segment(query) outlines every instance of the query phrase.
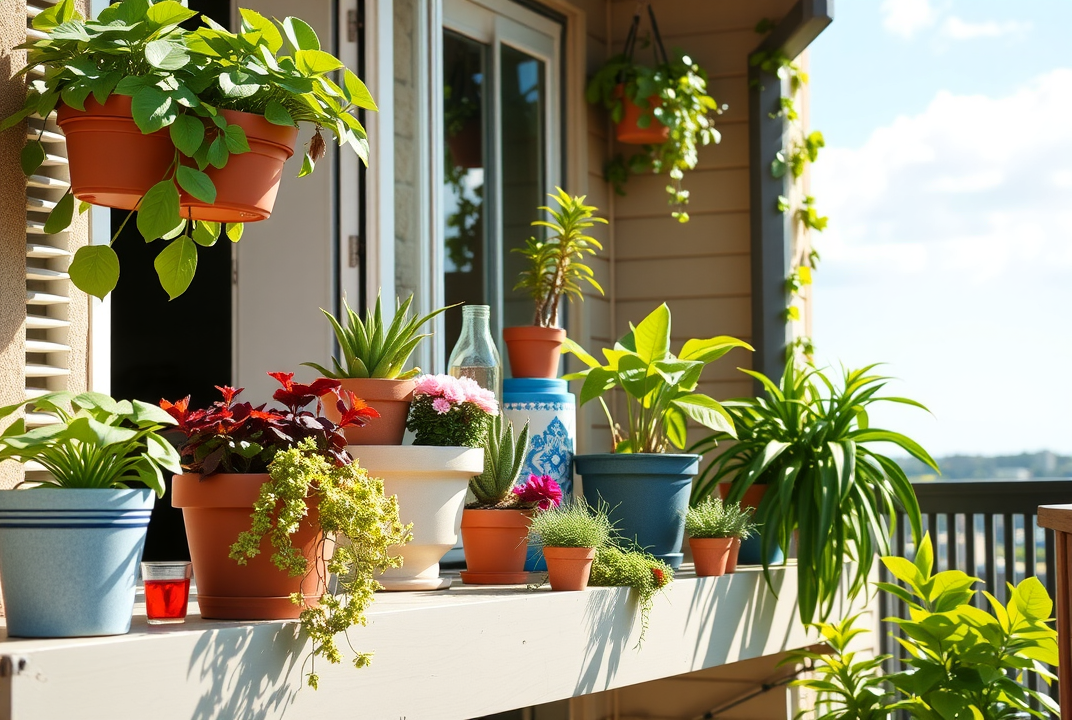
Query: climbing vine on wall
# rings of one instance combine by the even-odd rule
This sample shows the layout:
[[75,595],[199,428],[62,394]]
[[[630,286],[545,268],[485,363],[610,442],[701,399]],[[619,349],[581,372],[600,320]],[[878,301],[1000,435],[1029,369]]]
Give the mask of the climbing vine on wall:
[[[815,198],[804,191],[801,179],[811,163],[815,162],[825,143],[822,133],[816,130],[807,132],[796,104],[800,90],[808,83],[808,76],[798,63],[780,51],[754,53],[749,61],[764,73],[778,78],[782,85],[783,91],[777,111],[771,113],[772,118],[781,117],[786,125],[784,145],[771,162],[770,171],[775,178],[791,178],[788,195],[778,197],[778,212],[788,213],[794,222],[793,249],[790,273],[786,280],[788,300],[784,315],[787,321],[797,323],[802,322],[802,306],[807,289],[812,283],[813,271],[817,268],[820,257],[812,242],[813,232],[822,232],[826,227],[828,219],[817,211]],[[802,332],[796,332],[790,352],[798,351],[809,357],[813,352],[812,339]],[[771,20],[762,20],[756,27],[756,33],[768,33],[775,25]]]

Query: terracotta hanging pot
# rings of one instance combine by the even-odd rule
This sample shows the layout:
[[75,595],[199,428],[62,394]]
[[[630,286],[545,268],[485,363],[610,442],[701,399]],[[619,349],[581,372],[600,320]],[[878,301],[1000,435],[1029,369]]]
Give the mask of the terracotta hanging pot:
[[553,379],[557,378],[562,344],[566,337],[566,331],[561,328],[546,328],[534,326],[519,326],[503,328],[503,337],[506,344],[510,362],[511,374],[513,378],[538,378]]
[[528,581],[528,573],[524,570],[527,548],[527,535],[530,518],[529,512],[512,509],[485,510],[477,509],[465,509],[462,516],[461,531],[467,570],[461,572],[462,581],[467,584],[520,584]]
[[[648,98],[649,108],[642,108],[624,93],[624,85],[618,84],[616,94],[623,101],[623,116],[616,126],[616,137],[619,143],[643,145],[649,144],[656,145],[664,143],[669,139],[670,129],[656,118],[651,110],[662,105],[662,101],[658,96],[654,95]],[[650,123],[647,128],[639,126],[639,121],[642,116],[650,117]]]
[[728,569],[728,563],[734,543],[734,538],[723,537],[721,538],[690,538],[689,542],[692,552],[697,576],[720,576],[726,573]]
[[543,555],[546,561],[549,580],[552,590],[559,591],[578,591],[583,590],[587,587],[596,548],[543,547]]
[[[129,210],[134,208],[148,189],[166,178],[176,152],[166,128],[145,136],[132,119],[130,96],[112,95],[102,106],[91,97],[86,100],[84,112],[61,104],[57,112],[59,125],[66,135],[72,192],[77,199],[98,205]],[[267,219],[272,211],[282,176],[283,164],[293,155],[298,129],[271,124],[263,116],[224,109],[221,113],[228,123],[242,127],[251,151],[230,155],[224,168],[206,167],[205,172],[212,180],[217,192],[215,204],[208,204],[180,191],[180,212],[183,217],[218,222],[251,222]],[[189,158],[183,158],[184,165],[195,165]]]
[[[350,390],[380,413],[380,417],[372,419],[363,427],[347,427],[342,430],[348,445],[401,445],[416,383],[414,380],[340,378],[341,389]],[[336,423],[341,417],[332,397],[328,396],[324,402],[324,416]]]
[[326,560],[330,558],[334,545],[325,539],[318,525],[318,505],[313,499],[309,503],[309,511],[292,539],[309,564],[310,571],[303,576],[293,577],[276,567],[270,559],[274,551],[267,536],[262,541],[260,554],[241,565],[229,557],[230,548],[242,531],[250,529],[253,507],[262,486],[269,478],[268,474],[220,474],[203,478],[193,473],[174,476],[172,505],[183,510],[201,617],[215,619],[253,620],[297,619],[303,608],[290,600],[291,593],[301,592],[307,606],[315,606],[324,591],[327,575]]

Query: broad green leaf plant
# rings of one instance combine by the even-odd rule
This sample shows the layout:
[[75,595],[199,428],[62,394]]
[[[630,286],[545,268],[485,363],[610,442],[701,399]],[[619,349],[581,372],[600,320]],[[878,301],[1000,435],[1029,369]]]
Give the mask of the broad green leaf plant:
[[328,311],[321,309],[331,324],[339,344],[343,360],[333,357],[331,370],[314,362],[301,363],[318,371],[325,377],[339,379],[353,378],[396,379],[402,380],[414,378],[422,372],[419,368],[403,369],[420,342],[431,334],[418,334],[420,327],[454,305],[438,309],[423,316],[411,316],[409,311],[413,301],[412,293],[405,301],[399,303],[389,326],[382,312],[379,295],[374,308],[367,308],[364,321],[344,300],[342,318],[338,319]]
[[128,488],[130,483],[143,483],[161,497],[166,492],[162,471],[182,473],[179,454],[159,433],[177,422],[160,407],[139,401],[117,401],[106,395],[90,392],[78,394],[57,392],[0,408],[0,419],[8,417],[23,409],[34,412],[55,414],[59,422],[28,429],[24,418],[17,418],[0,435],[0,461],[13,460],[23,463],[35,461],[51,474],[42,487],[89,489]]
[[[689,419],[727,436],[735,435],[733,421],[723,406],[712,398],[696,391],[703,368],[735,348],[752,349],[746,342],[727,336],[687,340],[679,356],[670,352],[671,312],[664,302],[648,316],[617,341],[612,349],[604,349],[605,365],[567,338],[562,352],[572,352],[588,367],[584,370],[563,377],[568,380],[584,380],[579,399],[581,406],[594,399],[599,399],[610,423],[615,453],[664,453],[670,445],[683,450],[686,442],[686,426]],[[624,391],[627,422],[625,430],[613,420],[604,395],[615,387]]]
[[559,205],[558,211],[545,205],[538,208],[550,214],[550,220],[535,220],[530,225],[549,228],[549,236],[544,240],[537,240],[534,236],[527,239],[525,248],[516,248],[512,251],[524,255],[530,263],[528,268],[522,272],[514,289],[527,291],[533,298],[535,305],[534,326],[548,328],[557,326],[561,298],[565,296],[583,300],[582,286],[586,283],[603,295],[604,291],[596,280],[592,270],[585,262],[588,256],[594,256],[602,247],[599,241],[584,234],[596,223],[607,223],[606,219],[594,216],[597,207],[583,204],[587,196],[572,196],[556,186],[556,193],[548,196]]
[[[31,81],[24,108],[0,122],[0,130],[12,128],[31,115],[47,116],[60,102],[81,111],[90,98],[103,105],[113,94],[131,97],[133,119],[143,134],[166,131],[175,149],[174,159],[158,182],[149,189],[139,203],[136,225],[146,242],[167,241],[154,263],[163,288],[172,299],[186,291],[196,271],[198,246],[212,246],[223,234],[233,243],[242,238],[242,224],[226,225],[182,217],[179,189],[204,202],[215,203],[216,189],[207,169],[225,167],[231,155],[250,151],[242,127],[226,122],[222,109],[263,115],[268,122],[285,127],[309,122],[315,127],[299,176],[310,174],[327,149],[321,131],[328,128],[340,146],[349,145],[366,164],[369,150],[366,132],[353,113],[361,109],[375,111],[376,105],[362,80],[322,47],[314,30],[299,18],[271,19],[243,8],[238,32],[233,33],[203,15],[204,26],[191,32],[180,25],[199,14],[176,0],[124,0],[102,10],[96,20],[86,20],[76,11],[74,0],[61,0],[33,18],[33,27],[48,37],[24,43],[28,61],[20,75],[39,65],[45,68],[44,78]],[[110,242],[78,249],[68,269],[74,285],[102,299],[118,284],[120,260],[112,246],[120,232]],[[52,234],[66,229],[73,220],[74,199],[68,192],[52,211],[44,228]],[[22,153],[22,171],[31,176],[46,158],[40,135],[28,141]]]
[[876,443],[897,447],[939,472],[934,460],[918,443],[899,433],[869,426],[869,406],[881,403],[899,403],[927,409],[911,399],[879,395],[889,379],[872,373],[874,365],[857,370],[846,370],[839,384],[821,370],[788,362],[779,386],[761,373],[744,370],[764,385],[766,396],[724,402],[737,434],[718,432],[692,445],[690,451],[714,455],[719,441],[737,438],[733,444],[715,455],[694,486],[691,501],[695,506],[716,491],[717,483],[731,481],[727,502],[739,502],[754,483],[766,484],[767,490],[754,515],[761,532],[763,558],[767,558],[776,544],[787,549],[793,534],[797,533],[799,611],[802,622],[828,619],[848,563],[851,568],[850,596],[855,597],[863,589],[876,553],[887,554],[898,511],[906,514],[914,541],[921,537],[921,515],[914,491],[898,464],[875,447]]

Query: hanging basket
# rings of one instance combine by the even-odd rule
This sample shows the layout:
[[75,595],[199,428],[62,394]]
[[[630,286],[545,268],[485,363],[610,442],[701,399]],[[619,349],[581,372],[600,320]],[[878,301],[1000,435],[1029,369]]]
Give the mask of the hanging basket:
[[[656,145],[664,143],[669,139],[670,128],[660,122],[654,115],[653,110],[662,104],[661,98],[654,95],[648,98],[648,108],[642,108],[624,93],[624,85],[618,84],[616,93],[623,101],[623,116],[616,126],[616,139],[622,144],[647,145]],[[642,127],[639,122],[644,115],[650,119],[647,127]]]

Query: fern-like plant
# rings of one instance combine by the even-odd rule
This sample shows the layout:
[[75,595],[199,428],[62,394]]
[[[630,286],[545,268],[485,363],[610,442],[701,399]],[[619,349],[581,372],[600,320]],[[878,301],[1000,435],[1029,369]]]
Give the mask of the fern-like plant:
[[583,498],[577,498],[572,501],[548,508],[535,514],[532,519],[529,528],[529,542],[542,547],[563,548],[597,548],[605,546],[614,537],[614,528],[605,506],[590,508]]
[[741,508],[740,503],[725,503],[717,497],[710,497],[687,510],[685,517],[685,527],[691,538],[732,538],[745,539],[751,535],[755,527],[752,517],[753,508]]
[[342,320],[338,319],[328,311],[321,309],[333,327],[342,355],[342,360],[332,357],[332,370],[313,362],[301,363],[317,370],[325,377],[340,379],[354,378],[409,379],[421,373],[419,367],[406,371],[402,370],[420,341],[431,334],[418,334],[419,327],[454,305],[436,310],[422,317],[410,317],[409,310],[414,298],[412,294],[404,301],[399,303],[390,325],[386,326],[379,295],[374,308],[367,309],[364,321],[344,300]]
[[584,205],[585,196],[572,196],[556,186],[557,193],[548,196],[559,205],[559,211],[545,205],[538,208],[551,215],[551,221],[539,220],[531,222],[532,226],[541,226],[550,229],[549,238],[540,241],[533,237],[528,239],[525,247],[512,250],[526,256],[530,262],[529,268],[522,272],[514,289],[529,291],[535,302],[534,326],[542,327],[557,327],[560,301],[564,294],[583,300],[582,285],[587,282],[602,295],[603,291],[590,267],[583,263],[587,256],[594,256],[603,246],[597,241],[584,233],[596,223],[607,223],[606,219],[594,216],[597,207]]
[[513,425],[500,414],[493,417],[486,435],[484,446],[484,470],[480,475],[472,476],[468,486],[477,500],[468,506],[473,509],[484,509],[500,507],[512,507],[517,504],[518,496],[512,492],[520,474],[528,448],[529,429],[527,423],[515,440]]

